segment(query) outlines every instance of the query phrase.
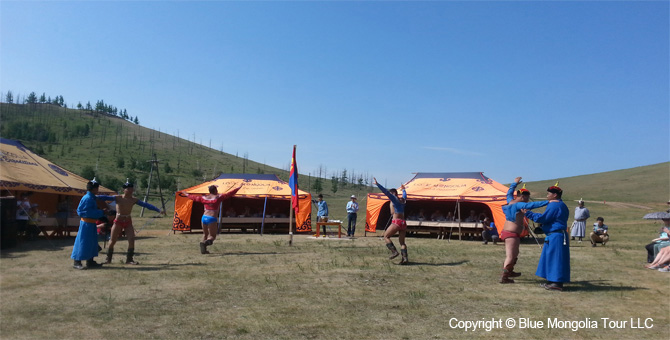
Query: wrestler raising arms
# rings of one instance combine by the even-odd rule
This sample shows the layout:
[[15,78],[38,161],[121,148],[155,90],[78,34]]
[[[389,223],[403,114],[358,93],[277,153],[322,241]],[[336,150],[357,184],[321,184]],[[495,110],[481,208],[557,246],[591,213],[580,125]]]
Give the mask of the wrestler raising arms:
[[134,260],[135,231],[133,225],[131,215],[134,205],[138,205],[165,215],[165,212],[150,204],[144,202],[133,196],[134,189],[134,185],[127,180],[123,187],[124,195],[109,196],[101,195],[96,196],[97,200],[110,201],[115,201],[117,213],[111,230],[111,237],[105,262],[104,263],[108,264],[112,262],[114,247],[122,231],[124,231],[128,240],[128,250],[125,264],[131,264],[135,265],[139,263]]
[[521,181],[522,177],[517,177],[511,185],[507,193],[507,204],[502,207],[506,219],[503,230],[500,237],[505,243],[506,256],[503,267],[502,275],[500,283],[515,283],[510,277],[516,277],[522,275],[513,271],[519,254],[520,235],[524,227],[524,214],[526,210],[542,207],[547,205],[549,201],[529,202],[531,192],[524,188],[517,191],[516,199],[514,196],[514,192],[517,186]]
[[407,226],[404,214],[407,196],[404,185],[401,184],[402,196],[399,195],[397,189],[392,189],[388,190],[378,183],[375,177],[373,177],[375,185],[388,197],[391,202],[391,206],[390,207],[393,218],[389,226],[384,233],[384,240],[391,253],[390,259],[396,258],[399,254],[391,239],[391,237],[398,233],[402,257],[400,264],[404,265],[408,263],[408,254],[405,239]]
[[204,206],[204,212],[201,220],[203,231],[203,239],[200,243],[200,248],[201,254],[210,254],[206,247],[212,245],[217,235],[217,218],[219,211],[219,206],[221,202],[233,196],[242,188],[243,184],[240,185],[240,186],[224,194],[219,194],[216,185],[210,185],[208,188],[209,194],[201,195],[185,194],[182,192],[177,192],[180,196],[185,197],[196,202],[201,202]]

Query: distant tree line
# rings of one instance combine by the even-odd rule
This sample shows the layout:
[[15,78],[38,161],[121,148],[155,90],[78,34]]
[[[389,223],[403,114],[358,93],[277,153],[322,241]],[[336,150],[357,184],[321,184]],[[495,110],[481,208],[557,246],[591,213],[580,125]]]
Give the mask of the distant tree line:
[[[341,171],[333,172],[330,177],[330,190],[333,194],[337,193],[340,189],[357,189],[355,190],[369,189],[372,182],[370,175],[361,173],[356,174],[353,170],[349,171],[346,168]],[[313,182],[311,182],[310,189],[317,193],[321,193],[325,190],[324,186],[326,178],[328,178],[327,171],[321,164],[315,173]]]
[[[53,98],[43,93],[38,97],[35,92],[30,92],[27,97],[20,100],[18,94],[16,100],[12,91],[8,90],[3,97],[0,94],[0,98],[4,97],[5,102],[9,104],[44,104],[55,105],[59,107],[69,108],[62,95],[58,95]],[[98,100],[93,108],[89,100],[84,106],[80,101],[76,106],[76,109],[84,111],[106,114],[112,116],[124,119],[139,125],[139,120],[138,116],[133,117],[128,114],[126,109],[121,110],[114,106],[106,103],[102,100]]]

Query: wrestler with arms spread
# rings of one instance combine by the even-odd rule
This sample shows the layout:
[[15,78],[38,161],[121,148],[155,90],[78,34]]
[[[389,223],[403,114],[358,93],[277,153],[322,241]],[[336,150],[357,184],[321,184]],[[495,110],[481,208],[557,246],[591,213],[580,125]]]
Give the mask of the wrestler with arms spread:
[[135,232],[132,221],[131,215],[132,209],[135,204],[160,213],[165,215],[165,212],[150,204],[144,202],[133,196],[134,189],[134,185],[127,180],[123,187],[124,194],[113,196],[99,195],[95,197],[99,200],[108,201],[115,201],[117,213],[112,226],[111,233],[111,237],[105,262],[105,264],[111,264],[115,245],[122,231],[124,231],[128,240],[128,250],[125,264],[135,265],[140,264],[133,259],[134,254],[135,236]]
[[218,194],[217,186],[214,185],[208,186],[209,194],[201,196],[189,194],[187,195],[181,192],[179,193],[182,197],[186,197],[192,201],[203,203],[204,207],[204,212],[201,220],[203,231],[203,240],[200,244],[200,248],[201,254],[209,254],[207,246],[212,245],[217,235],[217,219],[220,203],[225,200],[233,196],[242,188],[243,184],[238,187],[222,195]]
[[391,202],[391,206],[390,207],[393,218],[390,225],[386,230],[383,236],[387,247],[391,252],[389,259],[395,259],[399,254],[391,239],[396,233],[399,233],[399,241],[401,249],[402,258],[400,264],[403,265],[408,264],[408,258],[407,247],[405,243],[406,231],[407,226],[404,214],[407,196],[404,185],[401,185],[402,197],[400,197],[396,189],[392,189],[388,190],[378,183],[376,179],[373,176],[374,182],[383,193],[388,197]]
[[524,227],[524,211],[546,206],[548,201],[529,202],[530,198],[530,191],[524,188],[517,191],[517,195],[514,199],[514,192],[517,186],[521,181],[521,177],[517,177],[510,187],[507,193],[507,204],[502,207],[506,219],[503,230],[499,238],[505,242],[506,256],[503,267],[502,276],[500,283],[515,283],[510,277],[516,277],[522,274],[513,271],[519,254],[520,235]]

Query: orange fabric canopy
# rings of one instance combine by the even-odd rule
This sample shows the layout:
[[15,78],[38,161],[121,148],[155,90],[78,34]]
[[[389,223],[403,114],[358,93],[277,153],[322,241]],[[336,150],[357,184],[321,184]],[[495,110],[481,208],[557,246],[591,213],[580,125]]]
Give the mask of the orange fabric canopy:
[[[492,213],[493,220],[500,233],[504,225],[505,217],[501,207],[506,204],[507,187],[485,176],[480,172],[469,172],[467,173],[417,173],[414,178],[405,184],[408,202],[419,201],[442,201],[482,203],[488,206]],[[367,198],[366,231],[375,233],[382,207],[390,200],[382,193],[370,193]]]
[[[209,193],[208,187],[212,185],[216,185],[219,193],[223,194],[236,188],[243,184],[242,188],[233,196],[237,198],[251,198],[281,200],[291,201],[291,190],[289,184],[279,179],[275,174],[222,174],[210,181],[182,190],[182,192],[193,194],[205,194]],[[191,231],[190,223],[193,201],[177,194],[175,197],[175,212],[173,226],[173,230],[184,231]],[[311,225],[311,194],[302,190],[298,190],[299,194],[299,213],[296,217],[296,232],[308,232],[312,230]]]
[[[90,179],[85,179],[56,165],[32,152],[19,141],[0,138],[0,184],[3,189],[18,191],[26,191],[51,194],[82,196],[86,193],[86,185]],[[115,192],[100,185],[99,194],[113,195]]]

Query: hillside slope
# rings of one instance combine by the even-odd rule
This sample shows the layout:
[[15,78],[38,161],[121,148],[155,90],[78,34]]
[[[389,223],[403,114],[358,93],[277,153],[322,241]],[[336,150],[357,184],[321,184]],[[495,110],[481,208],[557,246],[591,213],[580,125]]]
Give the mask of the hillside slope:
[[[159,169],[164,192],[169,198],[174,190],[186,188],[210,179],[221,173],[276,173],[282,180],[288,180],[288,174],[286,170],[276,168],[209,148],[188,140],[150,129],[113,116],[82,110],[69,109],[50,104],[14,104],[0,103],[1,137],[21,140],[28,147],[54,162],[85,177],[92,171],[105,185],[112,187],[119,186],[127,178],[139,182],[138,194],[144,194],[153,153],[160,161]],[[610,202],[608,209],[615,209],[614,201],[631,205],[625,210],[664,210],[666,201],[670,198],[670,162],[602,173],[527,183],[527,188],[533,192],[534,199],[543,199],[547,188],[558,180],[565,193],[564,198],[568,203],[582,198],[588,202],[602,204]],[[331,180],[322,179],[323,192],[333,212],[333,218],[341,219],[345,218],[344,207],[351,194],[358,195],[362,210],[366,206],[365,196],[367,192],[377,188],[349,185],[333,193]],[[300,187],[316,194],[315,190],[309,190],[316,178],[300,174]],[[287,166],[289,161],[290,150],[287,150]],[[443,169],[446,173],[452,169]]]

